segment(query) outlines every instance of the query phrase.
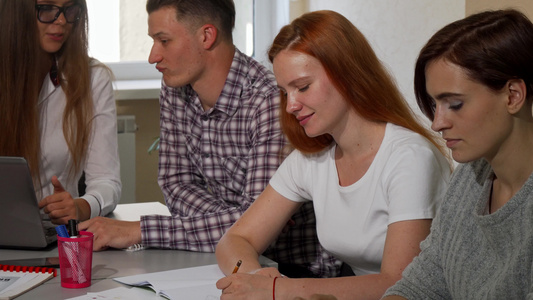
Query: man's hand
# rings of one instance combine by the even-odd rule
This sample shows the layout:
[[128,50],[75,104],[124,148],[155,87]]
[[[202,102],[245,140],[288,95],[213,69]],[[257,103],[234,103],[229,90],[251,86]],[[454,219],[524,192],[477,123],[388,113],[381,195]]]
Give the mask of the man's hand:
[[134,244],[142,242],[140,225],[140,221],[121,221],[103,217],[96,217],[78,224],[78,229],[88,231],[94,233],[93,250],[96,251],[104,250],[110,247],[115,248],[126,248]]
[[54,193],[51,195],[46,197],[39,202],[39,208],[43,209],[44,213],[48,214],[53,224],[67,224],[69,219],[84,220],[88,219],[90,216],[90,207],[86,200],[80,198],[76,199],[73,199],[70,193],[66,191],[56,176],[53,176],[51,181],[54,187]]

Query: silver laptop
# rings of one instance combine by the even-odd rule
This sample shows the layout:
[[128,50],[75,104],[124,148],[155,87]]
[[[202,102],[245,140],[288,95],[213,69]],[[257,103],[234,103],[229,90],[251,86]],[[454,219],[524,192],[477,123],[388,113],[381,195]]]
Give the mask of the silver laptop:
[[23,157],[0,157],[0,248],[35,249],[40,249],[45,248],[57,240],[57,234],[53,226],[50,221],[45,220],[46,215],[41,215],[27,162]]

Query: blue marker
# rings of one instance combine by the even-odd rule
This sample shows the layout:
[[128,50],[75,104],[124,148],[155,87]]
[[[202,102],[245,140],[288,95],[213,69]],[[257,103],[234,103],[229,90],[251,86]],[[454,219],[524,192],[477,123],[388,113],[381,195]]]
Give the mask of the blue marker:
[[60,225],[56,227],[55,226],[56,233],[57,231],[58,236],[66,238],[70,237],[69,236],[67,229],[65,225]]

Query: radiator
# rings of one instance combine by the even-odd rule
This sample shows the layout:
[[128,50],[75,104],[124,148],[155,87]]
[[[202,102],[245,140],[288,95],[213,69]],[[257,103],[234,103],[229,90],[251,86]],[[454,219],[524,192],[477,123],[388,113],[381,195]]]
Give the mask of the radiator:
[[137,129],[137,126],[135,122],[135,116],[131,115],[117,115],[118,141],[118,146],[120,162],[120,173],[122,184],[122,189],[121,198],[119,203],[136,203],[135,193],[136,195],[136,174],[135,159],[136,155],[135,146],[135,133]]

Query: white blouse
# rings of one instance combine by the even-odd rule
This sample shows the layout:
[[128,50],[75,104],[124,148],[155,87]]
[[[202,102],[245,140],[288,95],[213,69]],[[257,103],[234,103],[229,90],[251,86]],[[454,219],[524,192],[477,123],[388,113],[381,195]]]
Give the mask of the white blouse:
[[64,187],[74,198],[78,198],[78,182],[85,171],[86,194],[80,196],[87,201],[91,208],[91,218],[97,216],[103,216],[113,211],[119,201],[121,193],[120,166],[118,152],[116,108],[110,72],[104,68],[97,66],[95,61],[91,69],[91,86],[94,102],[94,117],[92,121],[93,129],[87,156],[82,169],[72,176],[68,175],[73,162],[63,134],[63,114],[66,103],[66,96],[60,86],[54,86],[48,74],[45,78],[39,97],[39,103],[41,134],[41,171],[40,178],[42,186],[40,190],[36,188],[38,200],[52,194],[54,189],[50,179],[55,174]]

